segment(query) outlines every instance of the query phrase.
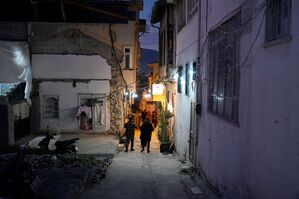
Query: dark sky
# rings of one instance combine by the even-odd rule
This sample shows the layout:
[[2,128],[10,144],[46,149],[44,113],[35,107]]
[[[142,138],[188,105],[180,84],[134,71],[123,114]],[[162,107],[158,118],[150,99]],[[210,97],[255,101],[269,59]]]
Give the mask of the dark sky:
[[145,33],[144,35],[140,37],[141,46],[142,48],[158,50],[158,29],[149,26],[150,23],[151,11],[154,4],[155,0],[144,0],[144,9],[141,13],[141,14],[140,18],[148,20],[147,21],[147,25],[148,23],[147,30],[150,33]]

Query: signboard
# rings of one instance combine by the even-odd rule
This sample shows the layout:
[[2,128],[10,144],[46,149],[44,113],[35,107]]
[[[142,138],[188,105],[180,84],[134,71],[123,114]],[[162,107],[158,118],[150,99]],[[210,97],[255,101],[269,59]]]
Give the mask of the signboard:
[[153,84],[152,87],[152,94],[155,95],[163,95],[164,87],[164,85],[162,84]]

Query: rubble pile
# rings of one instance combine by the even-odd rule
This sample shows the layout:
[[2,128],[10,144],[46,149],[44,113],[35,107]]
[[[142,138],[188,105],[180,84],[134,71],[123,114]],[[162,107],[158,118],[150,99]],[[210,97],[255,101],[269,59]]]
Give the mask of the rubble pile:
[[[25,157],[25,161],[31,163],[32,167],[33,175],[38,177],[40,179],[40,183],[36,192],[35,193],[35,198],[44,199],[58,199],[65,198],[67,199],[74,198],[88,185],[92,183],[98,183],[105,177],[107,169],[113,160],[110,158],[106,158],[98,159],[91,155],[75,155],[65,154],[61,155],[47,154],[40,155],[32,154],[27,154]],[[0,169],[4,171],[8,163],[15,158],[5,158],[1,157],[0,165]]]
[[76,167],[95,167],[93,166],[105,168],[109,166],[111,162],[111,159],[98,160],[94,157],[92,156],[79,156],[66,154],[64,155],[53,155],[45,154],[43,155],[27,155],[26,157],[26,161],[30,162],[32,165],[34,170],[35,169],[41,169],[60,168],[67,167],[65,168]]
[[25,160],[32,163],[34,174],[40,177],[41,183],[40,187],[36,194],[37,199],[38,198],[56,199],[61,198],[73,198],[77,195],[83,190],[85,186],[91,183],[99,183],[105,176],[106,171],[107,167],[111,164],[112,160],[108,158],[102,160],[98,160],[93,156],[89,156],[71,155],[67,154],[63,155],[53,155],[45,154],[43,155],[27,155]]

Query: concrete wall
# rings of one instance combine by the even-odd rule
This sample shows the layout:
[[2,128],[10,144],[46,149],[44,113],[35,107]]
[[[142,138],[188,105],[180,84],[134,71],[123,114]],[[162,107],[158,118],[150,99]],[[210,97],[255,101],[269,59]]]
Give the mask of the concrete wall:
[[[299,107],[297,103],[299,99],[299,80],[297,76],[299,72],[298,64],[299,60],[298,53],[299,37],[298,18],[299,1],[292,1],[292,14],[291,41],[268,47],[264,47],[265,23],[262,19],[263,13],[258,17],[250,27],[242,31],[240,47],[240,64],[244,61],[253,42],[254,44],[248,60],[240,69],[241,77],[239,105],[239,125],[237,126],[207,111],[207,95],[208,91],[207,76],[207,57],[202,57],[202,63],[204,67],[201,71],[203,75],[203,109],[202,118],[198,121],[199,127],[199,155],[201,168],[212,184],[229,198],[243,198],[266,199],[280,198],[291,199],[299,197],[299,175],[298,171],[299,159]],[[207,31],[212,30],[223,18],[236,10],[243,1],[230,0],[223,2],[209,0],[207,24]],[[205,1],[202,1],[202,16],[205,18]],[[206,35],[205,19],[203,20],[202,35]],[[265,1],[252,1],[253,8]],[[263,23],[257,40],[254,42],[261,23]]]
[[[41,113],[40,117],[41,121],[41,130],[46,129],[47,125],[52,129],[59,131],[57,132],[66,131],[79,131],[79,122],[76,116],[79,104],[79,94],[95,94],[105,96],[110,93],[110,85],[109,81],[111,78],[111,68],[101,56],[69,55],[44,55],[32,54],[32,66],[34,79],[41,79],[42,81],[39,85],[40,107]],[[59,119],[45,119],[44,114],[44,96],[58,96],[59,100]],[[110,126],[110,118],[106,97],[105,99],[106,107],[106,123],[104,131],[109,130]],[[77,79],[75,88],[72,79]],[[80,79],[87,80],[91,81],[80,81]]]
[[[109,94],[110,88],[109,81],[91,81],[87,83],[76,83],[76,87],[74,88],[71,82],[44,82],[40,83],[40,90],[41,122],[41,129],[45,130],[48,124],[51,129],[57,130],[59,132],[80,132],[79,121],[76,116],[78,109],[79,105],[79,94],[91,94],[104,95]],[[46,119],[44,116],[44,96],[58,96],[59,100],[59,119]],[[104,131],[109,130],[110,128],[110,122],[108,108],[106,105],[106,123]]]
[[[190,95],[186,97],[185,90],[185,83],[182,86],[182,93],[176,92],[175,128],[176,142],[176,150],[181,157],[183,159],[187,158],[189,150],[189,138],[190,130],[189,132],[190,126],[190,114],[191,102],[195,102],[195,89],[193,92],[190,87]],[[177,34],[176,39],[176,66],[183,66],[183,76],[185,80],[185,74],[186,64],[192,63],[196,60],[197,56],[198,42],[198,32],[199,28],[198,15],[198,11],[186,24]]]
[[108,64],[105,59],[100,56],[95,55],[91,56],[85,55],[59,55],[37,54],[33,54],[32,58],[33,74],[34,79],[97,79],[95,80],[103,79],[107,80],[111,79],[111,68]]

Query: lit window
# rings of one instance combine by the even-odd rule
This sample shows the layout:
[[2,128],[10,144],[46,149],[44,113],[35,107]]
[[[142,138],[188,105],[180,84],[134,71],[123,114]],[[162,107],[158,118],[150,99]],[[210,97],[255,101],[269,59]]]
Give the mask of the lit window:
[[266,19],[266,42],[270,42],[276,40],[289,36],[290,36],[291,13],[291,0],[267,0]]
[[58,118],[59,114],[59,107],[58,96],[51,96],[43,98],[45,99],[44,108],[44,117],[49,119],[50,118]]
[[[238,122],[239,100],[239,71],[238,64],[239,58],[240,18],[241,20],[240,14],[237,14],[214,31],[209,34],[210,41],[209,46],[209,55],[208,94],[208,110],[214,113],[234,122]],[[226,32],[219,31],[219,29],[223,30]]]
[[132,69],[133,67],[133,58],[132,51],[133,51],[131,47],[125,47],[124,50],[124,68],[127,69]]

